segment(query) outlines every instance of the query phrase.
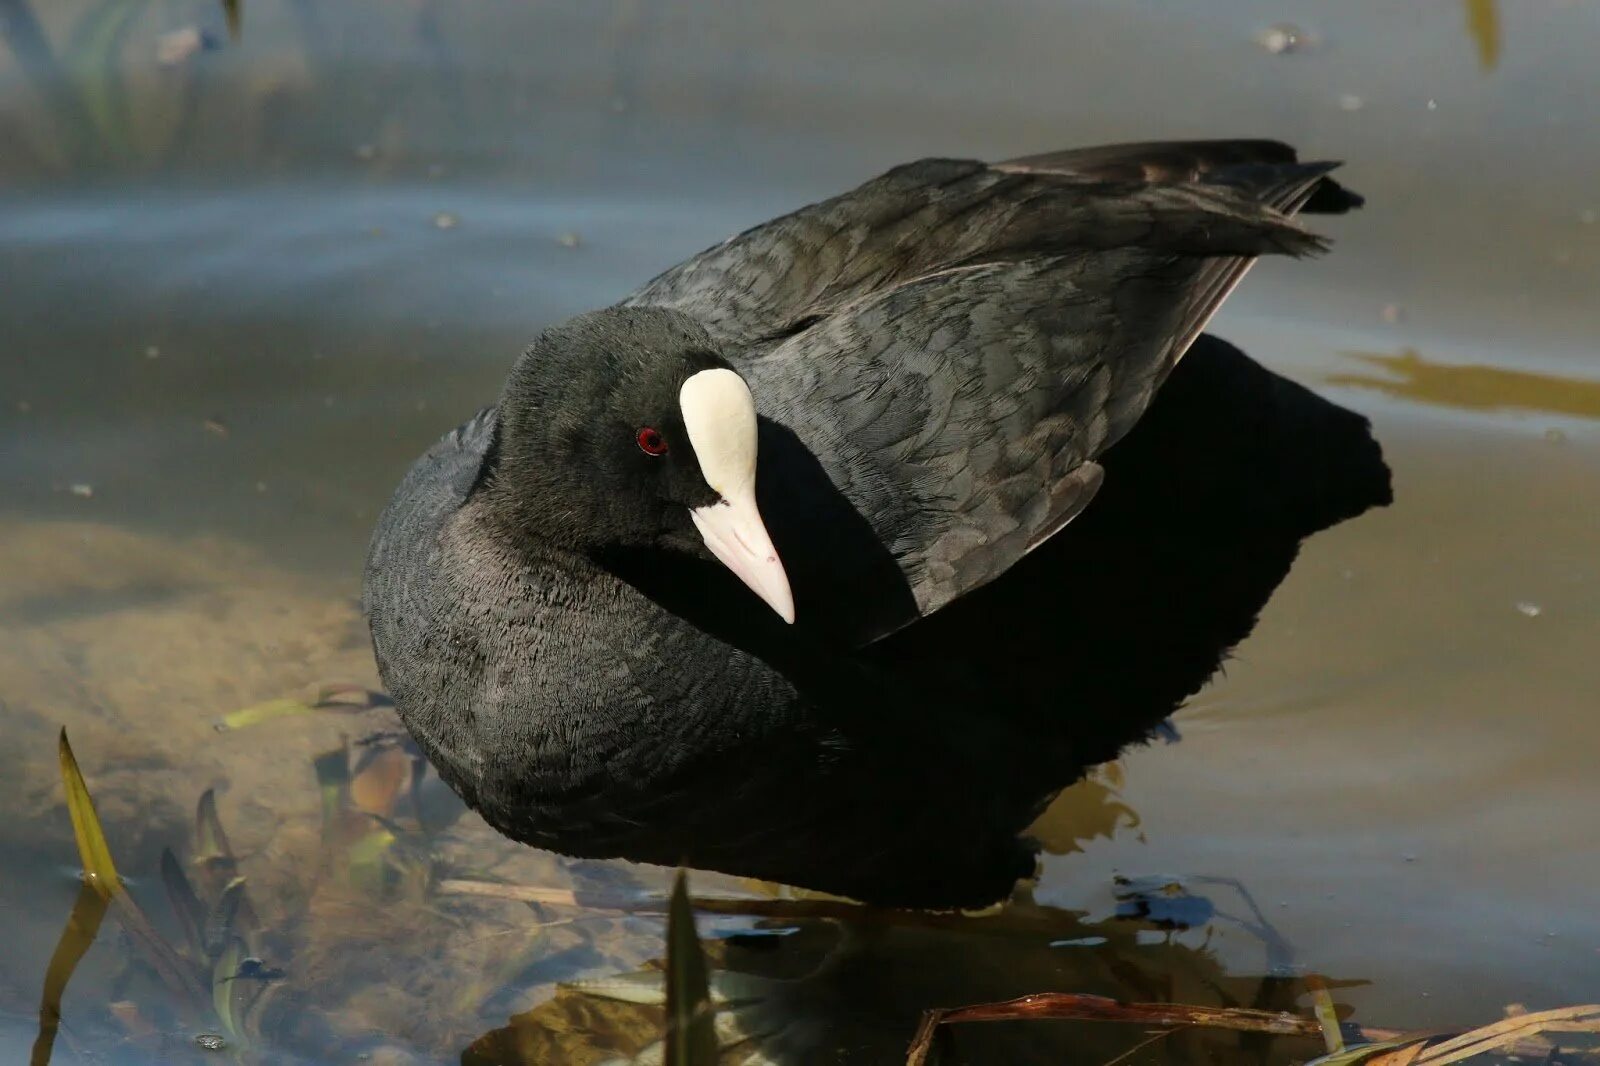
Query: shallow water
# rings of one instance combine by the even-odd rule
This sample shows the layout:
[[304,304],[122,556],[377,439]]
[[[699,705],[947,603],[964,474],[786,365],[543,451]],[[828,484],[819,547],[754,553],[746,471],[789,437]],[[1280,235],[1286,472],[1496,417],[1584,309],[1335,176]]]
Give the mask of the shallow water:
[[[374,683],[354,598],[369,525],[405,466],[437,435],[493,397],[510,359],[542,324],[616,298],[660,268],[739,228],[925,153],[999,157],[1078,143],[1171,136],[1275,135],[1346,166],[1368,209],[1320,224],[1337,248],[1318,262],[1262,264],[1213,326],[1266,363],[1371,416],[1395,473],[1397,504],[1314,539],[1233,664],[1176,719],[1184,740],[1129,753],[1111,781],[1069,794],[1041,827],[1052,846],[1032,926],[888,931],[854,947],[820,992],[770,991],[761,1027],[785,1030],[768,1051],[786,1061],[895,1061],[919,1009],[1045,990],[1305,1007],[1284,966],[1363,984],[1336,993],[1365,1023],[1409,1028],[1493,1020],[1513,1001],[1536,1007],[1600,1000],[1600,776],[1593,771],[1600,732],[1600,318],[1600,141],[1591,134],[1600,15],[1588,4],[1435,4],[1394,15],[1392,5],[1077,3],[743,5],[713,12],[690,4],[249,3],[235,45],[215,4],[4,0],[0,74],[0,709],[0,917],[0,1060],[24,1061],[46,964],[77,890],[77,861],[52,755],[57,726],[67,724],[133,894],[173,938],[158,871],[163,846],[187,856],[195,801],[212,786],[262,922],[262,958],[284,970],[239,1037],[271,1061],[445,1061],[514,1014],[539,1007],[521,1037],[574,1062],[637,1046],[658,1020],[553,997],[556,982],[628,971],[661,954],[658,919],[473,898],[345,877],[352,839],[322,814],[315,756],[385,727],[384,712],[320,712],[218,733],[218,716],[332,680]],[[70,985],[56,1061],[182,1062],[209,1021],[172,1014],[168,992],[142,970],[111,921]],[[451,872],[614,897],[663,877],[620,866],[565,863],[502,843],[432,785],[423,862]],[[1231,877],[1250,892],[1282,940],[1266,944],[1224,916],[1176,933],[1114,919],[1113,876],[1177,875],[1228,914],[1241,911],[1234,891],[1194,879]],[[1143,1036],[1114,1027],[1010,1025],[961,1030],[946,1061],[1105,1061]],[[774,952],[733,940],[728,965],[775,975],[817,961],[833,929],[805,923]],[[380,759],[344,803],[411,823],[405,792]],[[1140,1061],[1186,1061],[1239,1048],[1186,1035],[1150,1046]],[[218,45],[162,66],[158,38],[192,24]],[[1312,47],[1271,55],[1256,36],[1280,21],[1301,26]],[[1280,1040],[1255,1055],[1306,1059],[1316,1048]]]

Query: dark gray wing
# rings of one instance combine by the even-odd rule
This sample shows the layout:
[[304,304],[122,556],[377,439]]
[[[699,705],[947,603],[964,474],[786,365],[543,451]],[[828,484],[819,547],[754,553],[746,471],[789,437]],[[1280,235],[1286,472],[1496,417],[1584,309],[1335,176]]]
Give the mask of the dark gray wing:
[[[1303,209],[1317,213],[1343,213],[1365,202],[1327,176],[1337,163],[1297,164],[1295,151],[1283,143],[1265,140],[1136,143],[1067,150],[1015,159],[997,165],[998,169],[1020,173],[1055,174],[1105,181],[1126,180],[1172,183],[1192,182],[1233,187],[1250,198],[1290,217]],[[1174,362],[1184,354],[1253,264],[1254,258],[1221,257],[1208,264],[1188,298],[1184,331],[1174,338]]]
[[[747,230],[667,270],[627,298],[623,303],[672,307],[694,315],[719,339],[746,346],[792,333],[844,301],[942,268],[998,257],[1037,255],[1056,249],[1114,248],[1137,238],[1138,229],[1159,224],[1170,235],[1183,224],[1204,230],[1228,216],[1277,217],[1276,208],[1292,209],[1302,190],[1327,199],[1352,198],[1324,177],[1331,164],[1295,164],[1292,150],[1273,141],[1237,141],[1123,146],[1068,151],[992,165],[974,161],[930,159],[898,167],[856,189]],[[1283,241],[1266,251],[1305,250],[1306,236],[1289,226]],[[1146,156],[1167,162],[1141,170],[1132,160]],[[1175,202],[1188,202],[1189,212],[1174,211]],[[1225,246],[1227,239],[1190,242]]]
[[[853,632],[853,640],[870,639],[931,611],[998,575],[1081,512],[1100,483],[1094,459],[1133,426],[1167,370],[1170,341],[1180,324],[1182,299],[1204,261],[1129,249],[968,267],[909,281],[833,313],[743,367],[763,415],[792,432],[893,557],[915,604],[914,613],[870,622],[875,632]],[[762,503],[787,562],[799,538],[790,531],[816,511],[796,515],[764,493]],[[783,483],[785,457],[769,455],[764,438],[761,479]],[[847,584],[832,593],[852,599],[856,575],[833,565]],[[811,581],[829,568],[801,566]]]
[[722,341],[750,381],[762,414],[781,430],[763,436],[762,504],[785,562],[812,542],[838,547],[837,534],[814,519],[816,492],[786,505],[781,484],[785,471],[816,465],[892,561],[906,591],[892,611],[868,610],[853,625],[846,605],[860,596],[861,571],[848,555],[799,560],[796,593],[854,643],[875,639],[1002,573],[1086,507],[1100,481],[1094,459],[1132,427],[1167,374],[1255,255],[1314,252],[1322,244],[1287,218],[1324,179],[1328,164],[1230,163],[1224,180],[1105,180],[1095,168],[1070,169],[1060,155],[1010,164],[931,160],[900,167],[861,188],[741,234],[651,281],[628,302],[676,307],[697,317]]

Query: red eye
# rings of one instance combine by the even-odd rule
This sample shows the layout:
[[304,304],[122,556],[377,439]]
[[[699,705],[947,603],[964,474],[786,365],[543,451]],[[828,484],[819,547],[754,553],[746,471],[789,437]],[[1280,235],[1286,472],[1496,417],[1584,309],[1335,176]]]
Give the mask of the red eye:
[[642,451],[651,456],[660,456],[668,452],[668,444],[664,437],[656,428],[646,426],[640,429],[637,434],[636,439],[638,445]]

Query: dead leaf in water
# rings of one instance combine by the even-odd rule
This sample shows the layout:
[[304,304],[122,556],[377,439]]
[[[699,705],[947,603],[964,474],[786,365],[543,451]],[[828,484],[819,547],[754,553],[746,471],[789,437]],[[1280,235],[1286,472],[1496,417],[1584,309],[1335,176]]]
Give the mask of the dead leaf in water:
[[1425,1041],[1419,1041],[1408,1045],[1404,1045],[1395,1050],[1387,1051],[1373,1058],[1367,1060],[1368,1066],[1411,1066],[1425,1048]]
[[392,818],[398,802],[410,783],[414,760],[401,747],[385,747],[364,753],[350,781],[349,790],[350,801],[355,808],[366,813],[385,818]]
[[1489,1052],[1507,1048],[1525,1039],[1547,1033],[1581,1033],[1600,1034],[1600,1006],[1584,1005],[1517,1015],[1431,1046],[1414,1060],[1415,1066],[1443,1066]]
[[939,1025],[1003,1021],[1062,1020],[1116,1022],[1144,1025],[1190,1026],[1286,1036],[1317,1037],[1323,1030],[1316,1020],[1278,1011],[1163,1003],[1122,1003],[1102,996],[1072,993],[1043,993],[1001,1002],[927,1011],[908,1050],[906,1066],[926,1066]]
[[[1097,996],[1066,993],[1045,993],[1003,1002],[927,1011],[908,1051],[907,1066],[926,1066],[937,1028],[944,1024],[1052,1019],[1220,1028],[1285,1036],[1316,1036],[1327,1031],[1319,1021],[1284,1012],[1160,1003],[1123,1003]],[[1441,1041],[1437,1033],[1401,1033],[1370,1028],[1365,1031],[1371,1042],[1349,1047],[1314,1060],[1315,1066],[1445,1066],[1496,1050],[1515,1057],[1548,1059],[1557,1050],[1541,1039],[1545,1033],[1600,1034],[1600,1006],[1586,1005],[1518,1015]]]

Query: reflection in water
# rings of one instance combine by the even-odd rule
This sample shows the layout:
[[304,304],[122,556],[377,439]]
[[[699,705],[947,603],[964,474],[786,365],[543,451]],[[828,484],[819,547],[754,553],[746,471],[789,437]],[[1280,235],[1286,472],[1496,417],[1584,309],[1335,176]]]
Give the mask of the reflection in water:
[[1502,35],[1501,24],[1496,0],[1464,0],[1468,30],[1475,44],[1480,63],[1485,70],[1494,70],[1499,63],[1502,45]]
[[1455,365],[1429,362],[1414,349],[1407,348],[1394,355],[1358,352],[1347,353],[1350,357],[1389,372],[1393,377],[1354,373],[1328,374],[1324,379],[1328,384],[1378,390],[1394,397],[1423,403],[1472,410],[1523,410],[1586,418],[1600,418],[1600,382],[1479,365]]
[[[1047,992],[1093,993],[1126,1001],[1157,1001],[1295,1012],[1305,986],[1279,969],[1260,979],[1228,976],[1205,950],[1156,933],[1160,926],[1144,921],[1086,921],[1082,915],[1019,900],[993,915],[975,918],[892,915],[865,910],[856,923],[761,921],[756,932],[726,936],[710,945],[719,967],[711,978],[722,1044],[747,1056],[735,1061],[795,1064],[899,1061],[924,1010]],[[517,1066],[554,1062],[591,1063],[612,1054],[649,1056],[660,1022],[663,976],[654,968],[561,989],[555,997],[479,1038],[461,1055],[463,1064]],[[966,1026],[941,1031],[939,1063],[1106,1062],[1147,1038],[1138,1028],[1024,1023]],[[1280,1061],[1305,1055],[1315,1045],[1295,1039],[1270,1041],[1256,1035],[1174,1032],[1163,1056],[1166,1061]]]
[[1120,799],[1125,773],[1120,762],[1110,762],[1095,768],[1082,780],[1061,792],[1027,830],[1027,835],[1038,841],[1042,849],[1051,854],[1064,855],[1082,851],[1087,843],[1095,839],[1109,839],[1122,830],[1137,830],[1140,824],[1139,813]]

